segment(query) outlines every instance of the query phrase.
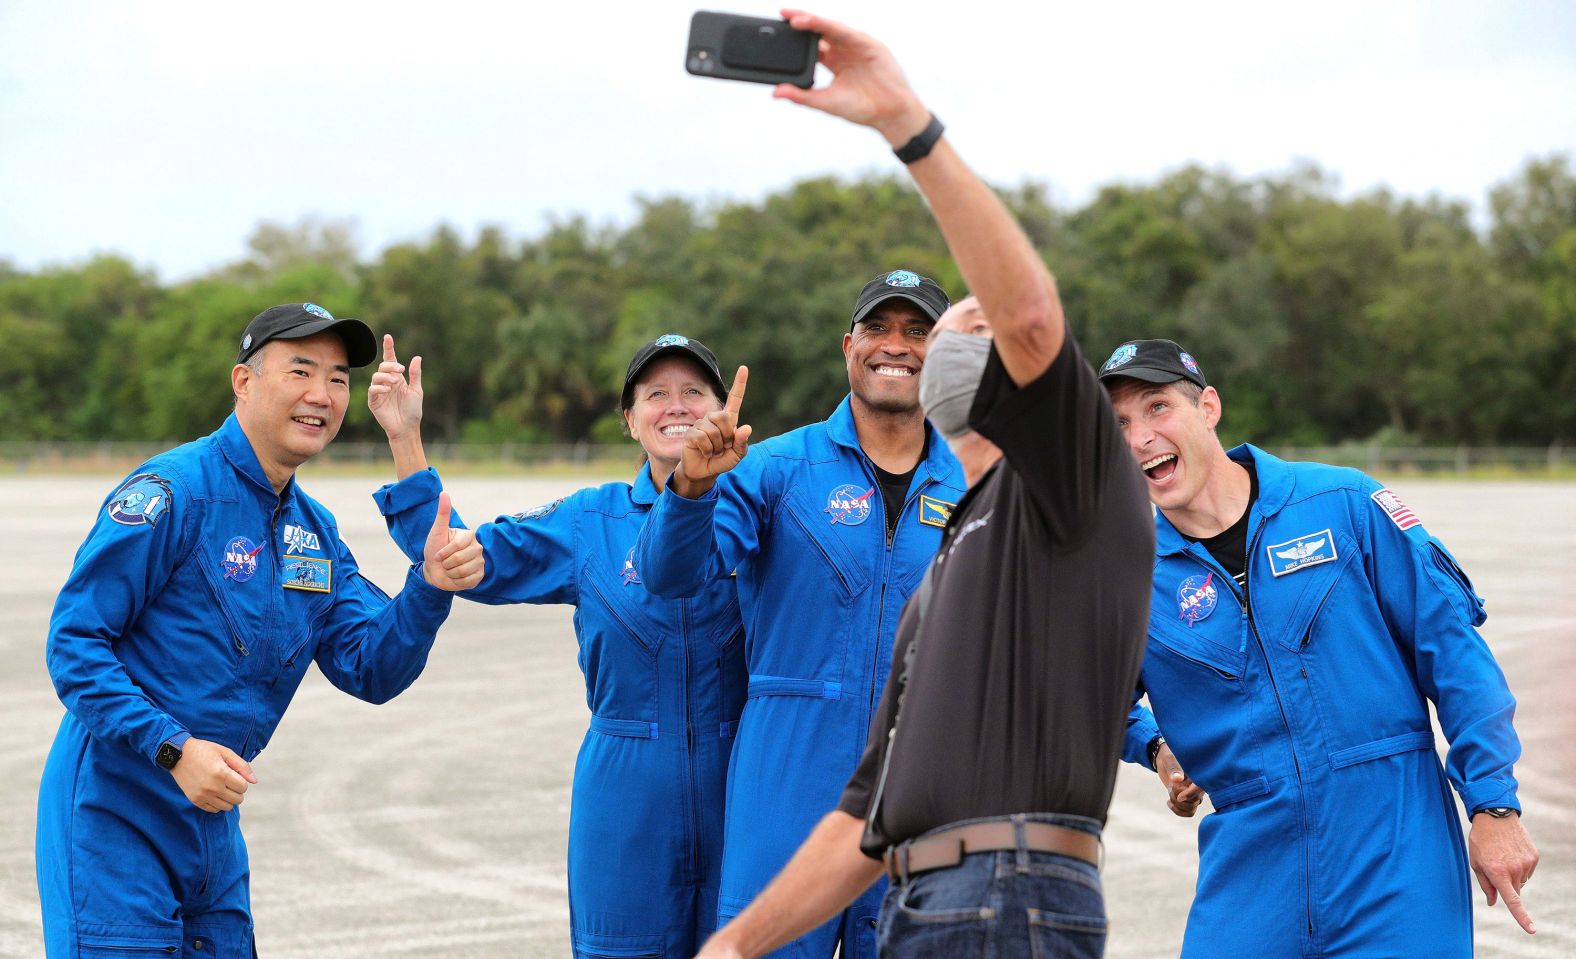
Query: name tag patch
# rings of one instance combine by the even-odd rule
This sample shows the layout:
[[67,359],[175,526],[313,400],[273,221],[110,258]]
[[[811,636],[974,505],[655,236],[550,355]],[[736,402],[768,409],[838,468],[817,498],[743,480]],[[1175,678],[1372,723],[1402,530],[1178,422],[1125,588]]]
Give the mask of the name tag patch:
[[1266,547],[1273,575],[1277,577],[1295,572],[1308,567],[1336,560],[1337,556],[1330,528],[1320,532],[1309,534],[1278,544]]
[[950,517],[951,512],[956,504],[947,502],[922,494],[920,500],[919,523],[940,527],[944,527]]
[[331,561],[327,559],[301,556],[293,558],[285,564],[282,570],[282,584],[283,588],[326,593],[331,591]]

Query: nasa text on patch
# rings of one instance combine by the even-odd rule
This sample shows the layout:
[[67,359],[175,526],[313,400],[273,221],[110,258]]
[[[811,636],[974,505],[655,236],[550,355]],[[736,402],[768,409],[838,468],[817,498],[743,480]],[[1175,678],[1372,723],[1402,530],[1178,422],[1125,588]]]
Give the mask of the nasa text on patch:
[[129,478],[115,493],[106,506],[106,511],[112,520],[123,525],[133,526],[142,525],[155,526],[170,508],[171,489],[169,481],[152,472],[137,474]]
[[919,523],[944,528],[956,504],[947,502],[922,494],[920,498]]
[[282,568],[282,584],[283,588],[325,593],[331,591],[331,561],[323,558],[298,556],[287,561]]
[[835,525],[858,526],[867,519],[871,512],[870,500],[875,490],[873,486],[861,492],[857,486],[850,484],[840,485],[830,493],[824,512],[830,515],[830,522]]
[[1387,516],[1403,531],[1420,524],[1420,520],[1415,515],[1394,492],[1385,487],[1372,494],[1371,499],[1384,510]]
[[1265,547],[1273,575],[1277,577],[1338,559],[1331,529],[1319,532],[1305,535],[1288,541]]

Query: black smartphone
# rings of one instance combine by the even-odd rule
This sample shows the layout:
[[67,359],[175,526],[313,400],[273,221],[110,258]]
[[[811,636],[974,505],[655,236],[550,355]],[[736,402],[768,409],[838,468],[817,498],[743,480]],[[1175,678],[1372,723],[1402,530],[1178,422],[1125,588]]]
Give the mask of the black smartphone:
[[686,60],[686,71],[697,76],[771,84],[788,83],[807,89],[812,86],[818,51],[819,33],[794,29],[785,21],[708,11],[699,11],[692,15]]

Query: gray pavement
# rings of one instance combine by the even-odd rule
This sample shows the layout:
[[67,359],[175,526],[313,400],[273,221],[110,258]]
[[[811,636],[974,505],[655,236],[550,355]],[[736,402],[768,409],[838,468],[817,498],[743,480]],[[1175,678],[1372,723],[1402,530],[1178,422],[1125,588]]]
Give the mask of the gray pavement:
[[[310,673],[272,743],[254,765],[260,780],[242,808],[253,867],[253,894],[261,955],[292,957],[556,957],[568,955],[564,852],[572,766],[588,716],[567,608],[490,608],[459,602],[423,676],[409,692],[382,708],[359,703]],[[1525,937],[1502,908],[1477,908],[1478,955],[1496,957],[1576,956],[1576,717],[1565,690],[1576,658],[1576,485],[1531,482],[1463,484],[1401,479],[1393,484],[1434,533],[1444,537],[1489,601],[1490,619],[1484,631],[1517,692],[1524,757],[1518,768],[1527,821],[1544,858],[1525,898],[1541,932]],[[97,506],[118,477],[0,477],[0,804],[0,957],[42,955],[33,861],[35,802],[40,769],[62,711],[43,667],[43,644],[52,602]],[[1171,817],[1153,773],[1125,766],[1110,814],[1104,875],[1112,923],[1107,955],[1116,959],[1158,959],[1176,955],[1195,876],[1197,821]],[[364,570],[378,583],[397,587],[404,563],[384,532],[368,495],[378,479],[316,478],[306,470],[305,487],[336,512]],[[451,484],[459,510],[475,519],[526,508],[582,485],[572,479],[462,479]]]

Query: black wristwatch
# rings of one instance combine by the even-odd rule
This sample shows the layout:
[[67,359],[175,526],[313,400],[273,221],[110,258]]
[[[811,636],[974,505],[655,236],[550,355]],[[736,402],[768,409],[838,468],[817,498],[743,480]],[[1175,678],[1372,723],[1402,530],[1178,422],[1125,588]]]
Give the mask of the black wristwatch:
[[182,749],[169,742],[164,742],[157,751],[155,758],[156,763],[165,770],[172,770],[180,760],[182,756]]
[[1514,814],[1519,818],[1519,811],[1512,807],[1496,806],[1498,807],[1484,807],[1477,812],[1487,814],[1496,819],[1504,819]]
[[1167,743],[1163,735],[1156,735],[1150,742],[1148,746],[1148,762],[1151,768],[1155,770],[1156,764],[1156,760],[1160,747]]

